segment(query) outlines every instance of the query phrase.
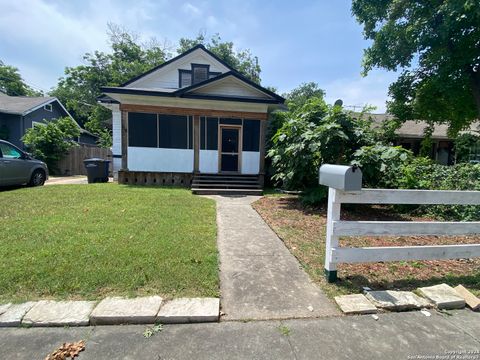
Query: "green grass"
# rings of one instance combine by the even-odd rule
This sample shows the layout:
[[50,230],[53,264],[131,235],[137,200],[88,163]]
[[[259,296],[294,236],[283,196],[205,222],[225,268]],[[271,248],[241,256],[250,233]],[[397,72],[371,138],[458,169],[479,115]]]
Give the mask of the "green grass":
[[216,240],[216,216],[214,200],[191,195],[187,189],[124,186],[115,184],[91,184],[87,185],[62,185],[20,189],[0,192],[0,301],[20,301],[44,298],[69,299],[95,299],[110,295],[134,296],[138,295],[157,294],[167,298],[185,296],[218,296],[219,288]]

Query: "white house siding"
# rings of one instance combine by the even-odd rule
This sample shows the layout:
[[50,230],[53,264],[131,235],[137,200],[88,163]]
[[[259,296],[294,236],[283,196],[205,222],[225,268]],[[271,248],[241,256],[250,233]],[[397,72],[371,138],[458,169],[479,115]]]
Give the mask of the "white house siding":
[[200,150],[199,163],[199,169],[201,173],[217,173],[218,171],[218,150]]
[[250,98],[266,99],[270,99],[269,96],[251,86],[247,85],[234,77],[230,76],[218,81],[213,84],[206,85],[196,90],[192,91],[192,94],[196,94],[224,96],[234,96]]
[[176,149],[154,148],[132,147],[128,147],[128,169],[131,171],[145,171],[168,172],[190,173],[193,172],[194,154],[194,150],[190,149]]
[[155,71],[148,75],[125,86],[129,88],[160,89],[165,88],[179,88],[179,69],[191,70],[191,64],[205,64],[210,65],[209,72],[220,72],[222,73],[228,71],[229,69],[216,60],[208,56],[201,50],[197,50],[175,62]]
[[118,110],[112,110],[112,139],[113,169],[113,174],[115,179],[119,178],[118,177],[118,171],[121,167],[121,158],[114,156],[121,156],[122,152],[121,151],[121,112]]
[[241,169],[241,173],[244,174],[259,174],[260,158],[260,152],[254,152],[244,151],[242,152]]

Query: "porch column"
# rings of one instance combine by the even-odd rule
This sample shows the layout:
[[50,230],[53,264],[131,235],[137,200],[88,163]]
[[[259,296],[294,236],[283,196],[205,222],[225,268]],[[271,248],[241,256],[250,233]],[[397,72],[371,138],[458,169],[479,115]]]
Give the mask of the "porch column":
[[121,144],[122,164],[121,169],[124,170],[128,170],[128,112],[123,110],[121,112]]
[[200,116],[198,115],[194,115],[193,118],[193,137],[194,159],[194,173],[198,173],[199,171],[199,165],[200,143]]
[[265,159],[266,153],[265,149],[266,137],[267,120],[260,120],[260,148],[259,146],[260,154],[259,175],[259,179],[261,183],[262,187],[264,183],[265,167]]

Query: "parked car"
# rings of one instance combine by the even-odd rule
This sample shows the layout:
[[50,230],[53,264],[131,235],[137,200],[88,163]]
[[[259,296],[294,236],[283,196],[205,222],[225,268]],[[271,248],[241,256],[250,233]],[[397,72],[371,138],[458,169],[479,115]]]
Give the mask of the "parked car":
[[27,153],[10,143],[0,139],[0,186],[7,186],[28,184],[30,186],[42,186],[48,178],[48,169],[45,163],[39,160],[33,158]]

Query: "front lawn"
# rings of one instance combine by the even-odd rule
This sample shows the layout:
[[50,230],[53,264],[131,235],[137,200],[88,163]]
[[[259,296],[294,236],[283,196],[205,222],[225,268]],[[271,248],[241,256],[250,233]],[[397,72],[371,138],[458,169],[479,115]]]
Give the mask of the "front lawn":
[[155,294],[165,297],[196,296],[218,296],[219,288],[216,240],[216,213],[214,200],[191,195],[190,190],[182,189],[125,186],[114,184],[91,184],[87,185],[62,185],[20,189],[0,192],[0,302],[29,300],[42,298],[95,299],[110,295],[120,295],[129,296]]
[[[368,286],[375,290],[382,289],[397,289],[412,290],[420,286],[426,286],[445,282],[451,285],[462,284],[478,295],[480,291],[480,259],[441,260],[423,261],[405,261],[359,264],[338,264],[339,281],[334,284],[329,284],[325,281],[324,274],[326,208],[315,209],[304,208],[296,196],[280,196],[266,196],[252,205],[284,242],[291,252],[297,258],[314,281],[322,287],[329,296],[361,292],[363,286]],[[456,236],[452,237],[426,236],[412,236],[410,237],[346,237],[340,239],[340,245],[353,247],[374,246],[440,245],[442,244],[479,243],[479,236]],[[376,206],[351,206],[342,212],[342,218],[346,220],[390,220],[407,221],[413,218],[396,214],[388,208]]]

